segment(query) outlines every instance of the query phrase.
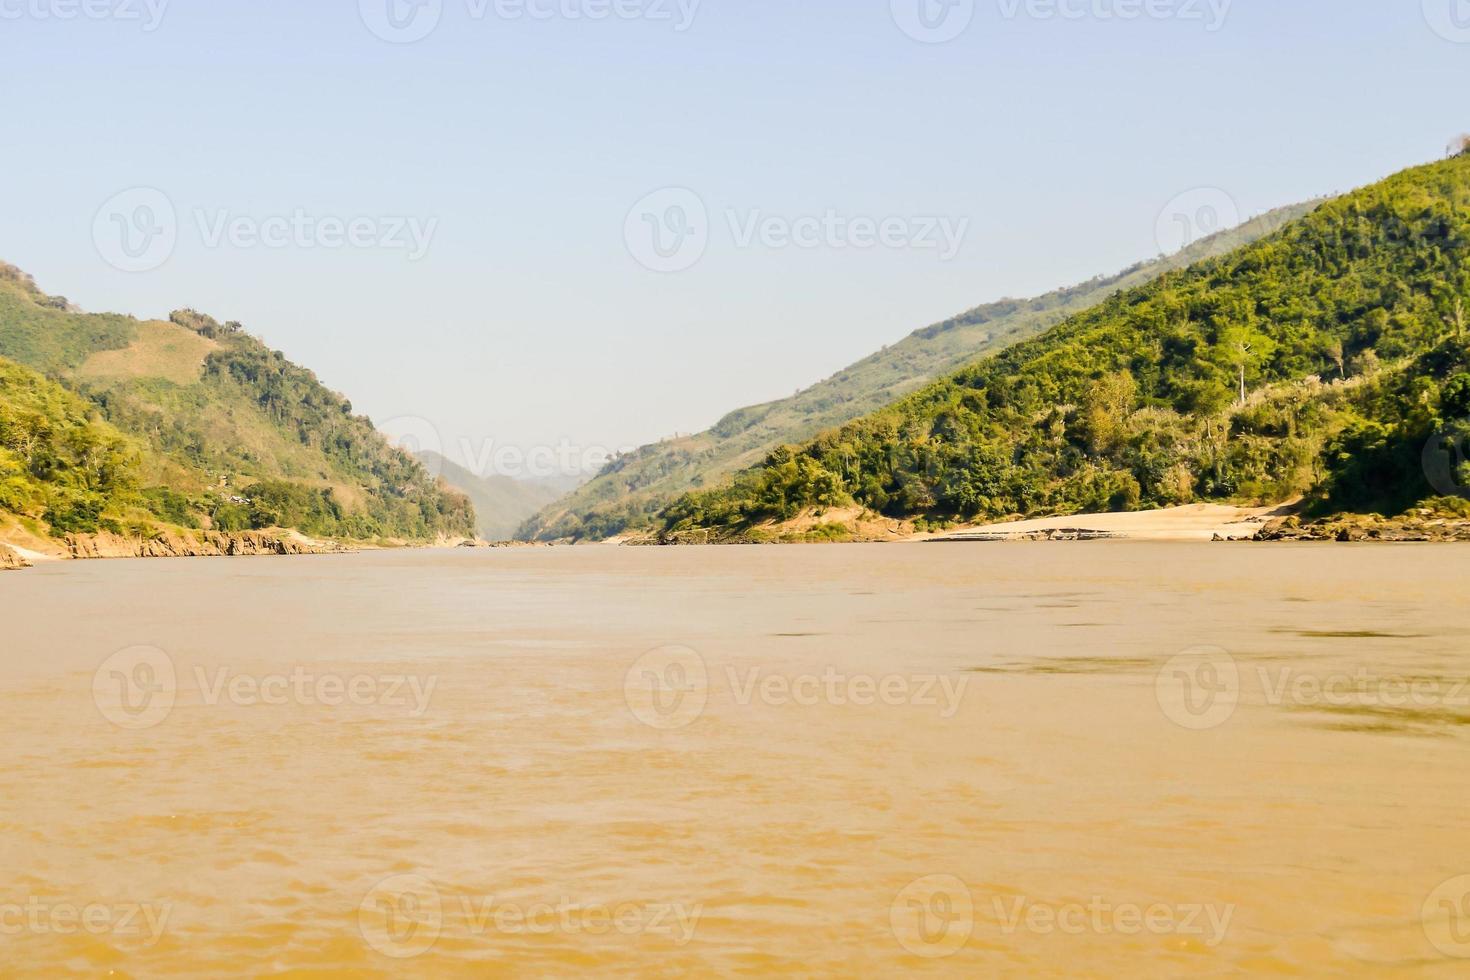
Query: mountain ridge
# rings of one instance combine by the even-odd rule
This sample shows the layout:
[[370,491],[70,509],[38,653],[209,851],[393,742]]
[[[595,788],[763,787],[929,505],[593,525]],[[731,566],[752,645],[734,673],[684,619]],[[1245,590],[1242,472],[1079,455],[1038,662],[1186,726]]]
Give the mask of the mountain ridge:
[[1439,495],[1425,478],[1424,446],[1437,430],[1458,446],[1470,402],[1464,307],[1470,300],[1470,152],[1413,169],[1329,201],[1262,239],[1123,291],[1045,332],[941,379],[885,408],[800,444],[783,446],[721,488],[688,494],[660,516],[665,535],[696,530],[728,538],[760,537],[760,526],[852,505],[922,525],[1230,500],[1271,503],[1308,493],[1317,512],[1396,512]]
[[722,479],[759,462],[766,452],[784,442],[798,442],[890,403],[963,364],[1047,329],[1070,313],[1092,306],[1109,294],[1205,256],[1217,254],[1269,233],[1319,205],[1323,199],[1272,210],[1193,244],[1175,255],[1137,263],[1121,271],[1026,299],[1002,298],[917,330],[790,397],[735,409],[702,433],[646,446],[611,461],[593,480],[543,510],[520,528],[517,536],[527,540],[600,539],[651,525],[657,512],[686,491]]
[[474,533],[474,514],[468,500],[436,483],[417,461],[390,445],[346,400],[233,322],[223,323],[191,309],[177,310],[167,321],[82,312],[63,297],[48,295],[18,268],[0,262],[0,508],[34,532],[123,534],[141,538],[169,529],[234,532],[287,527],[315,537],[357,541],[425,541]]

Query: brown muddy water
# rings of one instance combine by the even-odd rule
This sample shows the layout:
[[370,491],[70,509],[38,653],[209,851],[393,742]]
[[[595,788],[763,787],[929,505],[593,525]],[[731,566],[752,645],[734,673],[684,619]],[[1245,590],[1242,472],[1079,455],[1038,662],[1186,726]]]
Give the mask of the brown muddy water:
[[697,549],[585,549],[55,564],[0,578],[0,702],[6,763],[0,770],[0,976],[250,976],[870,975],[1079,976],[1222,974],[1466,976],[1470,966],[1470,650],[1466,641],[1470,550],[1459,547],[1097,544],[920,545]]

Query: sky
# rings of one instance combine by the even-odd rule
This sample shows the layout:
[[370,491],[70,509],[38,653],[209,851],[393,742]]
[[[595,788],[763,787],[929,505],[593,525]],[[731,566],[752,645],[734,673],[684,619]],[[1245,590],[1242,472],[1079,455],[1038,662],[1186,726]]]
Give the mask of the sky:
[[1027,296],[1119,269],[1272,207],[1354,187],[1435,157],[1470,126],[1470,0],[461,0],[0,0],[0,88],[8,98],[0,142],[0,256],[86,309],[158,317],[186,305],[246,325],[386,427],[479,469],[527,473],[526,452],[576,466],[600,453],[703,429],[739,406],[789,395],[921,327],[1000,296]]

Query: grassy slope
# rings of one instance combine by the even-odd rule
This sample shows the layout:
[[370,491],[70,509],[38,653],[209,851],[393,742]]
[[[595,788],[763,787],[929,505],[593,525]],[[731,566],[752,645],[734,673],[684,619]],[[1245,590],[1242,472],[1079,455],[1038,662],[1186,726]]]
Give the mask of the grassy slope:
[[[173,322],[141,322],[122,316],[84,314],[41,292],[19,271],[0,264],[0,355],[47,375],[86,401],[92,412],[123,432],[139,450],[126,497],[89,498],[79,521],[62,521],[66,529],[93,530],[89,514],[102,518],[100,526],[138,529],[139,504],[161,523],[235,530],[275,525],[296,527],[310,534],[359,539],[394,537],[418,540],[473,532],[473,516],[467,499],[438,486],[414,459],[388,445],[367,419],[353,415],[349,402],[322,386],[316,378],[239,329],[190,312],[176,314]],[[12,400],[8,386],[0,391],[0,403]],[[34,500],[27,515],[38,517]]]
[[822,431],[878,409],[973,360],[1039,334],[1073,314],[1095,305],[1112,293],[1145,283],[1159,274],[1231,250],[1271,232],[1306,213],[1313,205],[1306,204],[1277,210],[1195,244],[1177,255],[1137,265],[1123,272],[1027,300],[1008,299],[978,307],[945,322],[927,327],[792,397],[732,412],[707,432],[642,448],[610,465],[600,476],[544,510],[521,529],[521,537],[549,540],[572,537],[600,538],[647,524],[656,512],[691,488],[717,485],[738,471],[756,464],[776,445],[804,441]]
[[478,534],[487,541],[504,541],[512,538],[521,524],[560,495],[556,490],[546,484],[518,480],[504,475],[481,477],[435,453],[424,452],[417,455],[431,472],[437,472],[449,486],[469,497],[475,508]]
[[[1470,292],[1470,154],[1405,172],[1326,204],[1269,238],[1115,296],[1034,340],[1020,344],[802,446],[779,449],[731,486],[686,496],[663,515],[666,529],[715,528],[736,536],[764,521],[786,519],[806,509],[857,503],[889,515],[941,521],[1168,505],[1205,499],[1274,500],[1310,490],[1324,509],[1398,509],[1435,493],[1424,478],[1420,454],[1432,432],[1456,424],[1469,389],[1463,319]],[[1250,396],[1236,404],[1242,366]]]

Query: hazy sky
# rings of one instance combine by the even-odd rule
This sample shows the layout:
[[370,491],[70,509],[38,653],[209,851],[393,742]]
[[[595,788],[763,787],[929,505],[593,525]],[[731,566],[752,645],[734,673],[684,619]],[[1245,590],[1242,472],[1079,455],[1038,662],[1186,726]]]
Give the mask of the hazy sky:
[[789,394],[912,330],[988,299],[1036,293],[1153,256],[1189,226],[1352,187],[1441,154],[1452,135],[1470,129],[1470,0],[552,0],[0,0],[0,85],[5,93],[0,255],[86,308],[158,316],[185,304],[243,323],[379,419],[426,418],[456,457],[459,444],[617,446],[705,428],[730,408]]

